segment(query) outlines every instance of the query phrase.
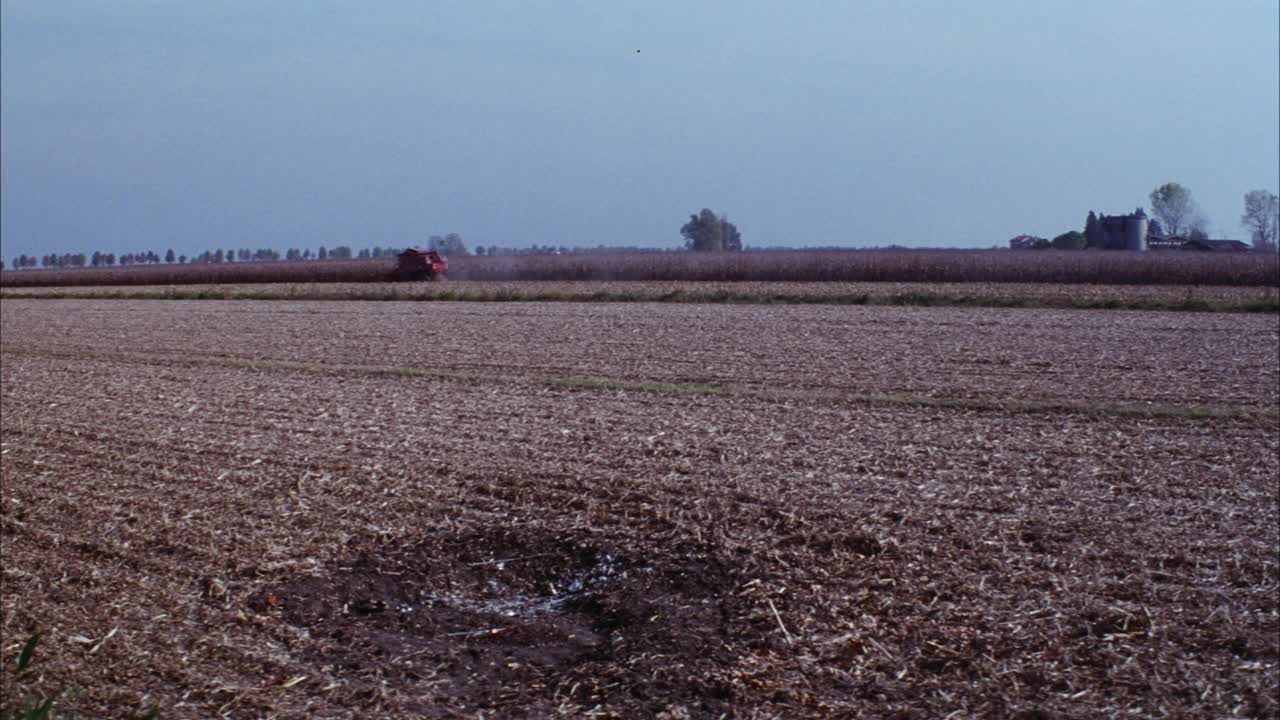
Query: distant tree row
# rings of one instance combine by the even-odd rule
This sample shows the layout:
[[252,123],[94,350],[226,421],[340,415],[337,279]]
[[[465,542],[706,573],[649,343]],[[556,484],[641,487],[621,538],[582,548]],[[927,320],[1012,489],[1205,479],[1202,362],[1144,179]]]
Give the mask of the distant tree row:
[[123,254],[118,258],[114,253],[103,253],[94,251],[90,259],[91,267],[112,266],[118,264],[122,266],[142,264],[159,264],[161,260],[160,256],[153,252]]
[[[87,264],[93,267],[105,267],[168,263],[186,264],[189,258],[169,248],[163,258],[154,252],[131,253],[118,256],[114,253],[94,252],[89,258],[82,254],[47,255],[39,258],[23,254],[13,259],[13,269],[44,268],[68,268],[83,267]],[[291,248],[284,253],[283,259],[291,261],[369,259],[392,257],[403,251],[403,247],[373,247],[354,252],[350,246],[343,245],[332,248],[321,246],[316,250]],[[216,264],[236,262],[261,262],[282,260],[280,251],[268,248],[253,249],[252,248],[207,250],[191,257],[189,262]],[[427,246],[446,255],[468,255],[465,244],[458,233],[450,233],[444,236],[430,236]],[[0,270],[5,266],[0,262]]]
[[69,253],[61,255],[51,254],[45,255],[39,258],[22,254],[13,259],[14,269],[23,269],[39,267],[50,268],[69,268],[84,267],[87,260],[85,253]]

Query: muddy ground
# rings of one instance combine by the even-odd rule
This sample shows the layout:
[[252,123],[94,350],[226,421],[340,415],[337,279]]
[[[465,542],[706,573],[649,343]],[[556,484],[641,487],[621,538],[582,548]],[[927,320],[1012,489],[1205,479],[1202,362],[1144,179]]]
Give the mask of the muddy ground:
[[[6,704],[58,696],[55,716],[128,718],[159,707],[160,717],[1021,717],[1275,717],[1280,679],[1280,330],[1275,316],[924,308],[214,301],[4,300],[0,305],[0,591],[0,684]],[[42,633],[28,672],[11,672],[24,640]]]

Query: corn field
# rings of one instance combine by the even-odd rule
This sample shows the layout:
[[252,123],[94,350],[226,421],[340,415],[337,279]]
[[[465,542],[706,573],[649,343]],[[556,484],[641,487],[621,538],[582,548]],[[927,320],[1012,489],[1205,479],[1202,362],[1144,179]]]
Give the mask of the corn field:
[[[1184,252],[1149,253],[969,250],[796,251],[695,254],[683,252],[506,256],[457,256],[449,258],[451,279],[482,281],[631,281],[1023,283],[1137,285],[1280,286],[1280,256],[1260,253],[1208,254]],[[289,283],[382,282],[393,278],[394,260],[363,260],[225,263],[54,270],[7,271],[0,274],[0,287],[241,283]]]

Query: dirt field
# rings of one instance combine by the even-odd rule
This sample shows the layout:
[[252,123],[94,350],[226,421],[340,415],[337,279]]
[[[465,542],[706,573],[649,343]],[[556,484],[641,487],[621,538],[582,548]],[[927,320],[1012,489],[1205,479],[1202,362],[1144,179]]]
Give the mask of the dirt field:
[[[50,300],[0,301],[0,551],[0,689],[9,704],[79,688],[55,706],[71,717],[130,717],[158,706],[161,718],[254,717],[900,717],[1275,717],[1280,706],[1280,330],[1276,315],[1005,309],[677,304]],[[15,677],[12,662],[32,632],[43,633],[28,673]]]

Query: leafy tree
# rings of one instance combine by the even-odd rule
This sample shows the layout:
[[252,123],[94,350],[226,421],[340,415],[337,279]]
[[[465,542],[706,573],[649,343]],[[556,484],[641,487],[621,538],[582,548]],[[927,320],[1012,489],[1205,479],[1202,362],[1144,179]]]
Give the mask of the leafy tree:
[[740,230],[723,214],[718,216],[708,208],[704,208],[701,212],[690,216],[690,220],[679,230],[686,241],[686,249],[696,251],[741,251],[743,246]]
[[170,248],[166,253],[165,258],[165,262],[170,264],[174,263],[176,258],[174,249]]
[[1266,190],[1261,189],[1248,192],[1244,195],[1245,209],[1241,217],[1241,224],[1249,230],[1255,249],[1276,251],[1280,246],[1280,197]]
[[451,232],[445,235],[445,239],[444,250],[445,254],[463,256],[470,254],[463,240],[459,234]]
[[1051,242],[1052,248],[1062,250],[1080,250],[1086,248],[1088,244],[1085,234],[1078,231],[1069,231],[1054,238]]
[[1189,232],[1197,223],[1202,229],[1205,221],[1199,212],[1189,189],[1175,182],[1169,182],[1157,188],[1150,193],[1153,214],[1162,224],[1169,236],[1177,236]]
[[742,242],[741,235],[736,225],[729,221],[726,215],[722,215],[720,219],[722,228],[722,234],[725,251],[742,251]]
[[320,246],[317,253],[317,260],[326,260],[328,257],[328,252],[325,246]]
[[689,221],[681,227],[680,232],[686,241],[686,248],[693,251],[707,252],[720,251],[724,249],[723,227],[720,218],[708,208],[703,208],[699,214],[691,215]]
[[184,264],[188,261],[186,260],[188,259],[186,255],[179,255],[178,260],[179,264]]
[[449,233],[445,236],[433,235],[428,238],[428,250],[434,250],[445,255],[457,255],[461,256],[469,254],[464,242],[459,234],[455,233]]

